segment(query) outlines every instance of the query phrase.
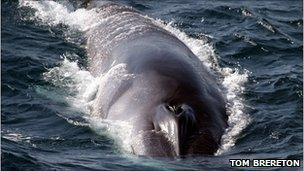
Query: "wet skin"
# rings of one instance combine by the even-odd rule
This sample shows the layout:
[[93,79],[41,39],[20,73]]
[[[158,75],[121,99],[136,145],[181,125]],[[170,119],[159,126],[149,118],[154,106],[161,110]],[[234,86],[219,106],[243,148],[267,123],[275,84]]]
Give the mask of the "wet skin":
[[[127,8],[131,13],[126,17],[121,8],[114,8],[102,7],[104,12],[108,10],[107,17],[115,14],[118,19],[113,23],[98,26],[90,30],[86,34],[88,38],[87,45],[90,66],[89,70],[96,76],[107,73],[116,65],[125,64],[125,75],[133,75],[129,79],[123,77],[115,78],[111,80],[119,79],[114,84],[104,85],[102,90],[98,91],[91,113],[109,120],[124,121],[132,125],[131,136],[132,141],[130,145],[134,154],[155,157],[171,157],[201,154],[213,155],[219,147],[221,138],[227,125],[227,118],[224,99],[217,85],[216,79],[203,65],[187,46],[172,34],[157,26],[152,22],[136,12]],[[139,24],[147,24],[146,29],[135,31],[119,39],[117,35],[123,35]],[[133,17],[130,27],[121,24],[129,17]],[[117,31],[119,27],[123,27],[122,31]]]

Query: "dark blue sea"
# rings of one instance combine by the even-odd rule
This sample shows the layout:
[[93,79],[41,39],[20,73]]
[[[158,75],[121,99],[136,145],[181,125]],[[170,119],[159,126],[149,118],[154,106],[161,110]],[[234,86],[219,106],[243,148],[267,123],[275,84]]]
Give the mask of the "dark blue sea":
[[[85,49],[84,32],[103,20],[95,16],[95,11],[83,9],[79,2],[57,1],[25,1],[1,0],[1,169],[14,171],[35,170],[166,170],[247,170],[251,168],[231,168],[229,159],[302,159],[303,154],[303,0],[281,0],[241,1],[231,0],[207,1],[187,0],[183,1],[171,0],[120,0],[114,1],[134,8],[153,20],[156,24],[172,33],[189,47],[217,77],[227,102],[227,110],[229,114],[228,127],[222,138],[221,147],[214,156],[195,156],[183,159],[155,159],[135,156],[129,152],[127,127],[122,124],[112,125],[97,118],[90,117],[88,110],[90,103],[88,99],[96,90],[99,78],[94,77],[86,70],[88,58]],[[259,168],[270,170],[285,170],[282,168]],[[302,162],[300,168],[285,168],[292,170],[302,170]]]

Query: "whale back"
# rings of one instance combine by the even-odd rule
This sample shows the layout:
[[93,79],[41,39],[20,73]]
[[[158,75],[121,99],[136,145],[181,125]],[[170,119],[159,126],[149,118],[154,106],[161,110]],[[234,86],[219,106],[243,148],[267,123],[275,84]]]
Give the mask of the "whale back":
[[[188,154],[213,154],[218,147],[221,136],[227,126],[227,118],[224,99],[220,92],[215,79],[186,45],[172,34],[159,26],[151,19],[141,14],[132,8],[111,3],[97,3],[99,8],[94,8],[98,14],[100,23],[86,32],[87,43],[86,47],[88,54],[89,70],[94,76],[106,75],[108,84],[100,85],[92,111],[93,115],[99,115],[103,118],[118,120],[126,120],[134,125],[133,136],[134,142],[132,146],[135,153],[139,154],[157,156]],[[178,106],[185,106],[188,112],[181,121],[177,121],[172,114]],[[165,136],[169,134],[181,134],[183,141],[188,143],[182,146],[171,143],[172,138]],[[163,122],[175,124],[176,129],[173,133],[163,126]],[[152,154],[158,148],[163,150]],[[177,133],[181,128],[183,133]],[[164,149],[162,144],[166,144]]]

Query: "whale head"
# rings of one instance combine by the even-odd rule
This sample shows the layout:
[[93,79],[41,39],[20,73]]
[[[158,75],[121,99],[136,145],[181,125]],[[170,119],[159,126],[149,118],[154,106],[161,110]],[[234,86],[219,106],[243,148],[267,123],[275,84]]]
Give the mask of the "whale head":
[[128,86],[111,107],[109,111],[108,119],[129,121],[133,126],[131,138],[132,142],[131,146],[134,154],[139,155],[155,157],[166,157],[164,156],[174,157],[200,154],[213,155],[219,147],[222,134],[227,126],[227,118],[224,100],[218,90],[215,82],[208,78],[202,79],[189,64],[181,62],[180,64],[170,61],[166,62],[162,61],[150,61],[148,66],[142,66],[138,65],[130,72],[136,75]]

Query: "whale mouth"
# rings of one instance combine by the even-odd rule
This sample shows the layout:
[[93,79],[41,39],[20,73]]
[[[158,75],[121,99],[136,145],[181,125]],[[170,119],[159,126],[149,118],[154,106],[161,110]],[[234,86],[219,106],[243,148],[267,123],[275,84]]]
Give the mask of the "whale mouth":
[[198,135],[189,136],[187,141],[182,143],[177,139],[172,139],[172,136],[162,130],[161,131],[151,130],[147,131],[141,131],[135,136],[131,137],[132,139],[131,143],[131,147],[133,154],[140,156],[161,157],[178,158],[182,158],[189,155],[189,154],[194,155],[213,155],[220,145],[207,133],[201,133]]
[[162,157],[181,157],[187,154],[190,147],[191,143],[195,141],[196,135],[198,135],[198,129],[196,119],[194,113],[191,107],[185,104],[175,105],[161,104],[158,109],[153,119],[153,124],[154,128],[150,130],[142,130],[136,133],[134,137],[132,137],[132,146],[133,153],[141,156]]
[[168,137],[166,132],[161,131],[149,130],[147,131],[141,131],[134,137],[132,137],[132,142],[131,146],[133,153],[139,156],[162,157],[175,157],[179,156],[175,149],[174,144]]
[[172,143],[175,151],[178,156],[187,154],[186,153],[186,151],[187,145],[194,135],[198,133],[198,128],[196,118],[194,112],[194,111],[191,107],[186,104],[183,104],[175,105],[168,103],[170,104],[165,104],[160,106],[157,113],[156,114],[153,121],[154,128],[156,131],[160,131],[164,132],[167,137]]

